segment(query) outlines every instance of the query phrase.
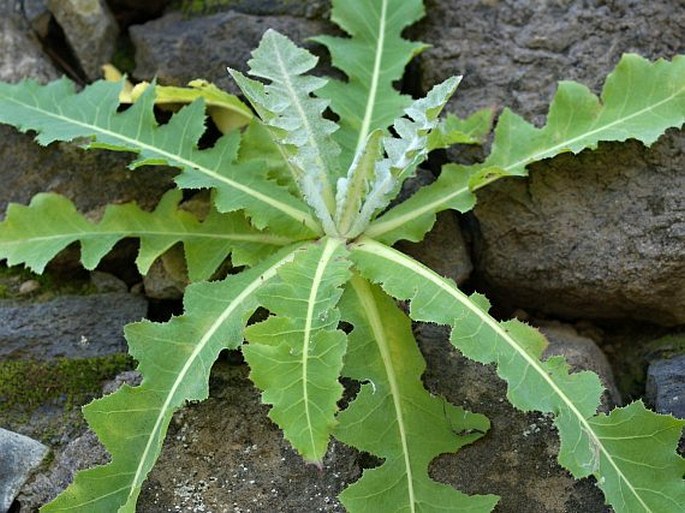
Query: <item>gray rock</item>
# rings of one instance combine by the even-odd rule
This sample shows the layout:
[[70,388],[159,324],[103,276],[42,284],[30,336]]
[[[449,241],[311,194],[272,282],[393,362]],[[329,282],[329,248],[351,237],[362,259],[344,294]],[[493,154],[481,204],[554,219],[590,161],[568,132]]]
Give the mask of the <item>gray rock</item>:
[[70,484],[77,471],[99,465],[106,464],[110,457],[92,432],[88,431],[82,435],[69,442],[64,448],[58,451],[49,469],[35,475],[22,489],[16,500],[22,505],[19,513],[33,513],[53,499]]
[[550,342],[543,356],[543,360],[557,354],[563,356],[569,364],[573,372],[588,370],[595,372],[599,377],[606,390],[602,402],[603,409],[606,413],[613,407],[622,405],[621,396],[616,385],[612,369],[606,356],[595,342],[590,338],[580,335],[573,326],[555,321],[541,321],[534,323]]
[[263,16],[268,15],[287,15],[310,18],[323,18],[327,13],[330,8],[330,2],[327,0],[222,0],[222,1],[210,3],[205,2],[203,6],[199,8],[194,8],[191,2],[185,2],[190,5],[185,9],[188,14],[208,13],[206,11],[217,12],[235,11],[247,14]]
[[153,21],[130,28],[131,37],[136,49],[136,63],[135,76],[140,79],[149,80],[156,76],[160,83],[171,85],[186,85],[191,79],[204,78],[233,93],[238,93],[238,89],[227,73],[226,66],[244,71],[251,52],[258,44],[264,32],[269,28],[278,30],[300,44],[308,37],[325,32],[324,22],[288,16],[268,16],[258,17],[235,12],[228,12],[214,15],[188,19],[180,13],[172,13]]
[[101,66],[110,61],[115,50],[118,33],[118,26],[104,0],[47,0],[47,6],[53,14],[63,30],[68,41],[83,70],[90,79],[94,80],[102,76]]
[[18,492],[34,470],[40,465],[49,450],[46,446],[28,437],[0,428],[0,475],[0,513],[6,513],[12,505]]
[[140,320],[147,314],[147,303],[143,297],[130,294],[110,293],[85,296],[61,296],[46,302],[33,304],[5,302],[0,303],[0,358],[8,359],[29,358],[37,360],[46,360],[59,357],[76,358],[86,358],[126,352],[126,346],[122,333],[122,327],[127,323]]
[[[480,223],[479,249],[474,266],[496,298],[518,306],[571,318],[635,318],[671,325],[685,322],[685,227],[683,223],[685,176],[685,141],[680,133],[670,133],[648,151],[639,144],[602,145],[598,153],[584,153],[576,160],[565,155],[533,167],[529,180],[506,179],[481,191],[475,213]],[[558,79],[578,80],[596,91],[624,52],[637,52],[649,58],[671,57],[684,51],[685,12],[680,1],[636,2],[566,0],[551,2],[524,1],[428,0],[426,19],[415,31],[420,39],[434,46],[421,56],[422,84],[425,89],[452,74],[462,73],[466,75],[448,109],[463,114],[488,105],[508,106],[534,123],[542,123]]]
[[647,402],[652,405],[657,412],[673,415],[678,418],[685,419],[685,354],[671,358],[652,361],[648,368],[646,398]]
[[481,191],[475,213],[480,224],[475,264],[480,275],[487,283],[494,297],[503,302],[568,318],[607,319],[633,318],[668,325],[685,323],[685,195],[685,175],[679,162],[685,165],[685,137],[670,133],[647,151],[636,142],[603,145],[596,152],[584,152],[575,158],[566,155],[534,168],[528,179],[504,179]]
[[148,298],[167,300],[177,300],[182,298],[186,287],[189,284],[184,253],[181,245],[177,245],[171,248],[153,263],[148,272],[143,279],[145,294]]
[[78,209],[85,213],[92,212],[94,217],[98,216],[107,204],[135,201],[144,208],[152,209],[164,192],[170,188],[176,171],[166,167],[146,167],[131,171],[126,166],[132,159],[132,155],[96,150],[86,151],[65,143],[53,144],[46,148],[36,144],[29,135],[19,133],[11,127],[0,126],[0,175],[4,184],[0,192],[0,217],[4,217],[8,202],[27,204],[36,193],[49,191],[59,193],[74,201]]
[[31,78],[43,82],[48,82],[57,78],[59,74],[47,57],[43,54],[39,44],[17,16],[5,15],[0,15],[0,67],[0,80],[8,82],[17,82],[26,78]]
[[549,417],[535,413],[523,413],[513,408],[506,400],[506,386],[497,375],[493,366],[486,366],[466,359],[450,346],[447,328],[435,325],[421,324],[414,330],[428,365],[424,381],[429,390],[466,409],[486,415],[491,420],[491,428],[483,438],[454,454],[440,456],[432,463],[430,473],[435,479],[452,485],[464,493],[473,494],[495,493],[501,497],[496,510],[499,513],[608,513],[601,491],[588,480],[575,481],[556,461],[559,445],[557,433]]

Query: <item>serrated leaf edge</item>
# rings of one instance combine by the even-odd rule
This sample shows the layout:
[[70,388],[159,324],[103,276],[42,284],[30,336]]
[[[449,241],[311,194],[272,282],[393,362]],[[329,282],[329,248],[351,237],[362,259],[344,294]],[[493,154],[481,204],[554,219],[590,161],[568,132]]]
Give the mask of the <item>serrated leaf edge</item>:
[[538,361],[522,350],[513,338],[500,326],[498,322],[476,305],[462,292],[454,285],[438,275],[433,271],[405,255],[382,244],[367,238],[362,238],[352,247],[352,251],[367,253],[389,260],[422,277],[447,293],[477,316],[513,348],[548,384],[557,394],[577,418],[593,444],[606,458],[616,472],[619,477],[644,508],[646,512],[657,513],[647,506],[635,488],[621,471],[611,454],[606,449],[588,421],[576,407],[569,397],[556,385],[547,372],[540,366]]

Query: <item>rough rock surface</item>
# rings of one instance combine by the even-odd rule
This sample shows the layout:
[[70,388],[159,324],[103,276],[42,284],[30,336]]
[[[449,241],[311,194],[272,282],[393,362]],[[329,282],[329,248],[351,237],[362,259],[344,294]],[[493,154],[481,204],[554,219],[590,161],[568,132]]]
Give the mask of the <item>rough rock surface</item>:
[[444,455],[435,460],[431,467],[431,475],[440,481],[448,483],[468,494],[495,494],[501,497],[496,510],[499,513],[608,513],[602,494],[589,480],[576,481],[555,461],[559,446],[557,433],[548,417],[535,413],[525,414],[513,408],[506,400],[506,385],[496,375],[494,368],[467,360],[451,347],[448,341],[448,329],[434,325],[420,324],[415,331],[428,365],[424,380],[428,388],[453,403],[475,412],[484,414],[491,420],[491,429],[483,438],[454,455]]
[[0,81],[16,82],[24,78],[32,78],[41,82],[48,82],[59,77],[57,70],[42,52],[39,43],[30,35],[30,31],[23,27],[18,17],[9,15],[0,10],[0,61]]
[[668,359],[662,359],[652,362],[649,367],[647,377],[647,393],[646,398],[649,404],[653,406],[656,411],[662,413],[669,413],[679,418],[685,419],[685,354]]
[[144,297],[126,293],[109,293],[84,296],[61,296],[46,302],[33,304],[5,302],[0,304],[0,357],[4,359],[30,358],[38,360],[45,360],[58,357],[79,358],[87,358],[125,352],[126,346],[122,333],[122,327],[127,323],[141,320],[147,314],[147,304]]
[[571,318],[607,319],[628,317],[670,325],[685,324],[685,195],[685,174],[679,161],[685,166],[685,138],[680,134],[671,134],[658,141],[651,149],[645,150],[636,142],[602,145],[596,152],[584,152],[576,158],[561,156],[549,163],[534,166],[529,179],[504,179],[479,193],[479,204],[476,209],[480,231],[475,259],[477,268],[498,300]]
[[153,21],[130,28],[131,37],[136,47],[136,68],[134,73],[137,78],[149,80],[156,76],[160,83],[171,85],[183,85],[196,78],[204,78],[233,93],[238,93],[238,89],[228,75],[226,66],[244,71],[252,50],[257,47],[264,32],[270,27],[301,43],[308,37],[325,32],[325,22],[289,16],[253,16],[236,12],[228,12],[195,18],[188,18],[179,13],[172,13]]
[[39,442],[25,436],[0,428],[0,464],[0,513],[5,513],[13,504],[16,494],[29,477],[31,473],[41,462],[48,452],[48,448]]
[[[512,300],[516,305],[568,317],[605,318],[633,317],[668,324],[685,323],[685,228],[683,224],[685,176],[685,141],[681,133],[672,133],[647,151],[638,144],[603,146],[599,153],[583,154],[577,161],[564,156],[534,167],[529,180],[506,180],[482,190],[475,213],[480,223],[480,250],[474,263],[496,298]],[[544,2],[528,0],[428,0],[426,19],[414,30],[420,39],[434,46],[421,57],[422,85],[425,89],[452,74],[462,73],[466,75],[448,109],[463,114],[488,105],[508,106],[534,123],[542,123],[558,79],[578,80],[596,91],[623,52],[637,52],[649,58],[670,57],[685,51],[685,13],[679,0],[657,2],[564,0]]]
[[90,79],[94,80],[102,76],[101,66],[110,61],[115,50],[118,33],[118,26],[107,5],[104,0],[47,0],[47,5],[62,28],[69,43],[80,63],[83,70]]

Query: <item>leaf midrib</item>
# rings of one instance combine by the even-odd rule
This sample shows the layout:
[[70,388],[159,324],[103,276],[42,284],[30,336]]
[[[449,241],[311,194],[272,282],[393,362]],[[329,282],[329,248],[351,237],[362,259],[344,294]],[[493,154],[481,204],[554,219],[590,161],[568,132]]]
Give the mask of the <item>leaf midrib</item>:
[[363,307],[363,313],[367,318],[379,350],[389,385],[397,422],[406,473],[408,496],[410,513],[416,513],[416,495],[414,490],[413,473],[409,456],[409,447],[402,406],[400,402],[401,395],[395,370],[393,364],[393,360],[386,342],[387,338],[386,333],[383,327],[382,317],[375,302],[367,282],[360,277],[354,276],[350,281]]
[[194,362],[199,356],[221,325],[240,307],[244,300],[276,275],[278,269],[293,259],[297,251],[295,249],[258,276],[233,299],[218,318],[207,330],[200,340],[182,368],[168,393],[153,427],[135,473],[129,493],[128,500],[133,496],[133,490],[142,485],[145,473],[144,464],[152,448],[154,436],[160,429],[164,421],[165,412],[169,409],[172,400]]
[[387,9],[387,0],[382,0],[379,21],[378,35],[376,43],[376,48],[369,92],[360,130],[355,151],[355,156],[362,150],[369,133],[372,119],[376,104],[376,99],[380,77],[383,49],[385,45],[385,36]]
[[93,124],[85,123],[76,119],[54,113],[32,105],[20,102],[13,98],[5,99],[25,108],[55,119],[70,123],[97,133],[103,134],[126,143],[135,148],[143,149],[162,156],[168,161],[179,163],[188,168],[195,169],[208,176],[265,203],[289,216],[299,223],[303,224],[314,232],[319,233],[320,229],[317,223],[309,214],[268,196],[260,192],[224,176],[210,169],[200,165],[181,156],[143,142],[103,128]]
[[[563,141],[527,157],[505,166],[499,166],[495,164],[488,164],[487,160],[476,167],[483,169],[490,167],[497,167],[507,172],[520,166],[524,166],[537,161],[555,156],[563,149],[585,138],[610,129],[616,125],[625,122],[642,115],[673,100],[685,91],[685,86],[661,101],[639,110],[632,114],[596,128],[583,134]],[[369,237],[378,238],[412,220],[428,213],[437,211],[441,205],[467,192],[473,192],[488,184],[488,182],[473,188],[463,187],[443,196],[438,199],[414,209],[410,212],[393,218],[391,210],[386,216],[381,217],[378,222],[371,223],[366,233]],[[389,217],[383,222],[383,217]],[[597,139],[597,143],[603,139]]]
[[648,513],[654,513],[643,500],[635,488],[622,472],[607,449],[602,443],[602,439],[596,434],[588,421],[576,407],[572,401],[554,382],[548,373],[541,368],[536,360],[523,350],[495,320],[476,306],[460,291],[455,287],[450,286],[445,280],[437,275],[431,270],[401,253],[368,238],[363,238],[356,244],[355,249],[383,258],[402,266],[432,283],[447,293],[475,314],[509,345],[542,377],[578,420],[592,441],[600,450],[615,471],[620,480],[624,482],[633,495]]

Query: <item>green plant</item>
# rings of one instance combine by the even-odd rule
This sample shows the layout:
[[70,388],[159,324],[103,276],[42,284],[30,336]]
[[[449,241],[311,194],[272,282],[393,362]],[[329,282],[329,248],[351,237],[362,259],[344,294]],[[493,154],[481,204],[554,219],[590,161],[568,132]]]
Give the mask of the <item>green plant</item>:
[[[11,205],[0,229],[0,255],[11,265],[23,263],[40,272],[55,254],[75,240],[81,243],[83,265],[92,269],[121,237],[140,237],[139,269],[144,273],[158,256],[178,241],[184,244],[191,280],[184,299],[185,313],[164,324],[141,321],[125,328],[130,351],[145,379],[139,387],[126,387],[85,407],[84,415],[112,455],[111,464],[79,473],[71,487],[42,511],[133,512],[143,482],[158,456],[172,413],[188,401],[207,398],[210,367],[223,348],[241,348],[272,418],[307,462],[320,463],[331,436],[384,459],[382,466],[368,471],[339,496],[350,512],[381,511],[491,511],[498,499],[493,496],[467,496],[428,477],[428,464],[438,454],[455,451],[481,437],[488,429],[487,419],[436,399],[423,388],[420,378],[425,366],[410,330],[410,319],[452,325],[451,343],[470,359],[497,365],[498,375],[508,383],[507,397],[517,408],[553,414],[561,441],[559,462],[578,478],[593,475],[616,512],[680,512],[685,504],[684,461],[675,451],[684,421],[647,411],[640,401],[606,415],[597,413],[602,386],[591,372],[570,373],[562,357],[540,360],[546,341],[536,330],[518,321],[498,322],[488,314],[489,303],[481,294],[466,295],[451,282],[390,246],[400,239],[420,241],[441,209],[470,210],[475,203],[475,191],[502,176],[525,175],[527,164],[567,151],[578,152],[603,140],[638,139],[649,145],[669,127],[680,127],[685,120],[685,58],[650,63],[635,55],[626,55],[607,79],[601,100],[579,83],[562,82],[551,105],[546,127],[537,129],[506,109],[499,118],[490,157],[476,166],[445,165],[439,179],[396,206],[389,205],[431,149],[473,139],[489,116],[483,112],[464,122],[453,117],[441,122],[438,115],[458,84],[456,76],[436,86],[416,102],[392,89],[408,61],[424,47],[400,38],[401,31],[424,14],[421,0],[333,1],[332,19],[351,37],[317,37],[331,52],[333,64],[348,75],[345,82],[307,75],[317,59],[272,30],[266,33],[249,64],[251,77],[229,70],[259,116],[243,132],[229,131],[207,149],[196,147],[206,126],[203,100],[192,102],[160,126],[153,115],[154,87],[147,88],[133,106],[118,113],[121,84],[97,82],[78,94],[64,79],[43,87],[31,82],[0,86],[0,121],[37,132],[38,143],[86,138],[85,147],[135,152],[138,156],[130,166],[166,164],[182,170],[175,180],[180,189],[213,189],[213,209],[202,222],[179,208],[180,191],[167,192],[156,211],[147,213],[132,205],[110,206],[98,224],[84,219],[68,200],[52,194],[37,195],[28,206]],[[338,411],[341,375],[361,382],[361,390],[344,411]],[[243,271],[219,281],[205,282],[230,253],[233,264],[246,266]],[[259,306],[271,312],[267,319],[244,327]],[[394,301],[409,300],[408,316]],[[337,123],[323,115],[329,107],[339,118]]]

